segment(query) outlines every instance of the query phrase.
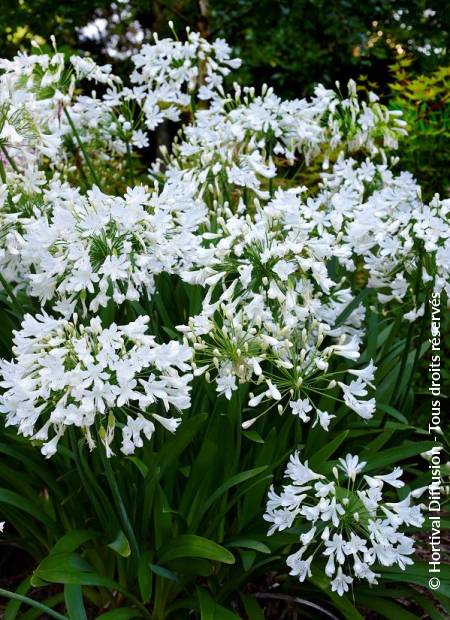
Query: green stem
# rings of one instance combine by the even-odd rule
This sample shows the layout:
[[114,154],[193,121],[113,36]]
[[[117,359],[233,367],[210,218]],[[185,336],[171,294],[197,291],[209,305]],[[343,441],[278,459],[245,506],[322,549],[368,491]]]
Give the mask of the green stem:
[[135,559],[139,558],[139,548],[135,534],[125,506],[110,462],[104,453],[101,446],[100,447],[101,457],[103,462],[106,476],[113,496],[116,503],[118,512],[128,539],[129,540],[131,549]]
[[69,113],[65,107],[64,112],[79,147],[82,153],[86,163],[89,169],[93,179],[98,188],[101,189],[101,186],[97,175],[94,168],[91,160],[82,142],[78,132],[75,126]]
[[8,162],[12,168],[16,173],[19,173],[19,170],[17,166],[14,161],[9,154],[5,146],[3,145],[0,146],[1,150],[5,156]]
[[[409,351],[414,329],[413,322],[411,321],[408,328],[400,369],[397,377],[395,395],[394,393],[392,401],[395,406],[400,396],[401,383],[409,355]],[[414,294],[416,305],[418,302],[418,295],[420,288],[423,264],[423,248],[420,248],[418,268],[415,285],[415,294]],[[402,402],[404,400],[402,396]]]
[[408,393],[411,387],[415,374],[420,355],[423,339],[427,322],[428,314],[428,298],[426,298],[424,304],[425,302],[425,310],[424,315],[422,319],[422,323],[414,358],[412,367],[411,371],[405,391],[403,397],[399,406],[399,411],[402,411],[407,399]]
[[84,188],[85,186],[86,191],[90,188],[90,184],[82,163],[81,158],[80,159],[78,152],[77,155],[75,159],[75,165],[81,176],[84,183]]
[[88,475],[90,471],[88,467],[86,473],[84,470],[81,452],[80,452],[78,440],[74,428],[69,428],[69,435],[73,456],[81,483],[97,515],[103,526],[107,529],[108,525],[111,524],[107,514],[103,509],[103,504],[90,481]]
[[21,304],[18,300],[11,287],[2,274],[0,272],[0,282],[6,292],[15,306],[17,307],[18,312],[22,315],[24,315],[24,310]]
[[129,141],[127,139],[126,144],[126,155],[127,163],[129,174],[129,176],[131,184],[134,184],[134,170],[132,157],[130,147]]
[[3,162],[0,157],[0,178],[3,184],[6,184],[7,182],[6,174]]
[[193,95],[191,95],[190,102],[191,111],[193,119],[195,118],[196,112],[196,103],[195,96]]
[[68,620],[67,617],[62,615],[43,604],[36,601],[26,596],[22,595],[0,588],[0,595],[10,599],[16,600],[41,610],[46,614],[58,620]]

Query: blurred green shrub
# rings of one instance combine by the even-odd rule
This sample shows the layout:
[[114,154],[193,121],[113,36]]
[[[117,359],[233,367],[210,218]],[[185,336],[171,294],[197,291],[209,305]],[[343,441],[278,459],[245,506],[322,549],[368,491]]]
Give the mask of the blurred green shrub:
[[408,126],[409,136],[400,144],[400,155],[404,167],[414,174],[422,186],[425,200],[431,198],[436,191],[444,197],[450,194],[450,157],[449,150],[450,128],[450,66],[442,66],[429,75],[412,76],[410,70],[413,61],[409,58],[400,58],[392,67],[393,81],[390,85],[391,93],[391,107],[401,109]]

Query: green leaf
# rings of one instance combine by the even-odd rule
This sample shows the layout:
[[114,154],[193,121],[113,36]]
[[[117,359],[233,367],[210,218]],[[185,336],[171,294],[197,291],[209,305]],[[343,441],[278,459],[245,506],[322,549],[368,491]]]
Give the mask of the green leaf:
[[73,530],[60,538],[50,551],[50,554],[64,553],[68,553],[76,550],[79,546],[95,537],[96,535],[93,531],[87,530]]
[[146,478],[149,472],[149,469],[144,462],[140,459],[134,456],[127,457],[127,461],[128,460],[134,464],[141,474],[144,479]]
[[40,501],[32,502],[17,493],[0,487],[0,504],[4,503],[15,507],[29,514],[43,523],[55,529],[56,525],[49,515],[46,514],[39,505]]
[[400,620],[417,620],[417,616],[411,613],[393,601],[384,599],[380,597],[370,597],[358,596],[358,602],[364,606],[377,612],[377,615],[380,615],[390,620],[394,618]]
[[91,566],[79,555],[72,553],[52,553],[45,558],[34,571],[31,580],[31,585],[42,585],[42,581],[54,583],[74,583],[80,585],[84,584],[81,578],[86,572],[86,575],[92,571]]
[[96,617],[96,620],[130,620],[134,618],[142,618],[143,616],[139,611],[132,608],[119,608],[121,609],[112,610],[102,614]]
[[229,489],[255,477],[267,469],[267,466],[262,466],[236,474],[230,478],[224,483],[207,499],[200,512],[200,517],[204,515],[211,506]]
[[183,576],[183,578],[189,576],[196,576],[207,577],[213,573],[214,569],[209,560],[191,557],[189,558],[180,558],[175,560],[171,560],[170,564],[173,571],[178,574]]
[[207,418],[206,412],[195,416],[183,423],[183,433],[177,433],[166,442],[160,453],[158,458],[159,462],[159,471],[158,478],[161,479],[166,470],[172,462],[176,461],[180,453],[182,453],[194,438],[200,428]]
[[415,562],[415,564],[408,567],[407,572],[399,571],[394,567],[383,567],[379,570],[382,581],[412,583],[424,586],[429,590],[429,582],[430,576],[437,576],[440,580],[440,585],[439,589],[432,593],[437,596],[440,595],[450,598],[450,565],[446,564],[441,564],[439,575],[429,575],[429,565],[424,562]]
[[149,566],[152,572],[161,577],[177,583],[181,583],[179,579],[173,572],[166,568],[165,567],[150,563]]
[[242,434],[244,436],[251,441],[256,442],[254,443],[259,443],[263,444],[264,440],[258,432],[253,430],[249,430],[251,431],[243,431]]
[[124,533],[120,530],[117,535],[115,539],[110,543],[107,546],[118,554],[123,557],[129,557],[131,553],[130,544]]
[[272,553],[271,552],[270,548],[265,544],[257,540],[245,538],[238,538],[227,541],[226,545],[227,547],[238,548],[251,549],[258,552],[266,554]]
[[411,590],[411,594],[408,594],[408,596],[412,597],[422,608],[428,615],[431,620],[445,620],[444,616],[440,612],[434,600],[429,600],[426,596],[426,594],[422,594]]
[[64,593],[66,608],[69,614],[70,620],[87,620],[86,612],[83,601],[82,590],[80,586],[70,584],[66,584],[64,588]]
[[42,582],[91,586],[98,586],[107,588],[110,592],[118,591],[144,611],[144,615],[149,616],[142,604],[133,594],[129,592],[118,583],[112,579],[94,572],[92,567],[80,556],[74,553],[62,553],[60,554],[52,554],[46,557],[40,564],[34,572],[31,581],[31,585],[42,585]]
[[322,448],[316,452],[314,454],[310,459],[310,466],[312,469],[321,465],[326,462],[329,458],[339,447],[345,440],[348,435],[349,431],[347,429],[341,433],[332,441],[328,443]]
[[243,567],[245,572],[247,572],[251,569],[254,564],[256,558],[256,554],[255,551],[251,550],[245,550],[241,549],[239,553],[241,557]]
[[162,325],[162,330],[172,339],[178,340],[177,339],[179,338],[180,334],[176,330],[163,326]]
[[361,453],[361,457],[365,460],[369,460],[373,454],[377,454],[382,447],[390,440],[393,434],[393,430],[382,430],[375,439],[366,444],[364,448]]
[[225,548],[212,541],[202,537],[190,534],[177,536],[169,545],[166,545],[160,559],[161,564],[171,560],[184,557],[198,557],[232,565],[235,561],[234,556]]
[[33,573],[31,584],[34,585],[37,581],[40,586],[42,582],[80,585],[103,586],[112,590],[117,590],[133,600],[137,600],[131,595],[118,583],[112,579],[95,573],[91,565],[79,555],[74,553],[49,554],[39,565]]
[[201,620],[240,620],[234,613],[215,603],[207,592],[201,588],[197,588],[197,594],[200,605],[200,612]]
[[364,471],[365,473],[370,471],[388,467],[390,465],[429,450],[436,444],[430,441],[425,441],[423,442],[411,442],[379,452],[376,456],[372,457],[370,461],[367,465]]
[[241,594],[240,595],[241,599],[244,605],[246,613],[251,620],[265,620],[264,614],[255,598]]
[[408,420],[407,419],[403,414],[393,407],[389,405],[381,403],[377,403],[377,408],[381,411],[390,415],[399,421],[408,424]]
[[142,554],[139,560],[138,571],[138,580],[139,588],[141,599],[144,603],[148,602],[151,596],[152,590],[152,586],[153,582],[150,568],[149,564],[150,556],[150,552],[146,552]]
[[[14,599],[33,608],[33,617],[42,617],[42,611],[48,616],[57,620],[68,620],[68,618],[57,612],[44,603],[38,602],[33,599],[18,593],[9,591],[2,588],[0,588],[0,596],[9,599]],[[58,601],[60,597],[53,597],[54,603]],[[25,618],[28,614],[28,612],[21,617]],[[50,598],[45,603],[51,603]],[[38,612],[39,616],[34,615]]]

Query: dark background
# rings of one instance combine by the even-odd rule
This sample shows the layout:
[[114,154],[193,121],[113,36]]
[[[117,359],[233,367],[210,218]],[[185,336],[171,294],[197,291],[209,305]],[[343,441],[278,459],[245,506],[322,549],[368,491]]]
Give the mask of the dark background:
[[[170,36],[167,21],[172,20],[178,33],[188,26],[212,37],[225,37],[245,63],[239,75],[239,80],[258,85],[268,81],[283,96],[301,96],[311,91],[311,86],[318,81],[330,86],[336,81],[364,75],[385,90],[389,77],[389,66],[400,52],[412,56],[414,73],[428,73],[447,61],[444,47],[448,46],[450,2],[445,0],[283,0],[279,2],[268,0],[214,0],[197,2],[192,0],[135,0],[112,3],[105,0],[68,0],[57,2],[53,0],[0,0],[0,53],[8,57],[20,48],[28,48],[31,38],[38,36],[47,40],[54,33],[60,48],[86,49],[98,56],[104,55],[105,40],[79,42],[75,28],[82,27],[96,17],[107,19],[109,35],[120,35],[121,46],[132,33],[137,21],[144,30]],[[118,23],[113,22],[120,13],[125,13]]]
[[130,52],[155,32],[162,36],[173,36],[167,22],[173,21],[175,30],[182,39],[186,25],[209,38],[225,37],[244,64],[232,77],[239,82],[258,87],[267,82],[283,97],[300,97],[310,94],[317,81],[333,87],[337,79],[343,84],[352,77],[363,87],[373,89],[392,107],[402,108],[411,134],[401,147],[402,167],[414,173],[424,189],[425,198],[429,198],[437,191],[442,195],[449,194],[450,74],[448,51],[450,0],[208,0],[132,0],[127,2],[100,0],[0,0],[0,56],[10,57],[20,50],[29,50],[33,38],[44,48],[54,33],[60,52],[88,51],[99,63],[112,62],[116,73],[125,76],[130,68]]

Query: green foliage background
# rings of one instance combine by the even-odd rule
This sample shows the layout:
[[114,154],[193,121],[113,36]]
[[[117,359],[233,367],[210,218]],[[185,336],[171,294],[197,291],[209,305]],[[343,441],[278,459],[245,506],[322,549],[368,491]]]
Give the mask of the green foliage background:
[[[429,72],[445,62],[445,50],[449,35],[449,6],[445,0],[369,0],[362,2],[351,0],[247,0],[201,0],[132,0],[124,4],[131,10],[130,22],[136,19],[145,27],[163,35],[168,33],[168,20],[173,20],[177,32],[188,25],[212,36],[224,36],[245,61],[239,79],[257,85],[269,81],[282,96],[303,96],[318,81],[329,84],[365,73],[384,89],[388,82],[388,67],[395,57],[399,46],[414,58],[414,72],[419,73]],[[33,36],[38,35],[47,39],[54,33],[59,44],[79,48],[75,28],[85,25],[92,17],[101,15],[108,19],[116,7],[125,6],[119,2],[80,0],[66,0],[56,3],[51,0],[1,0],[0,5],[0,53],[4,55],[26,45]],[[123,23],[116,26],[119,31],[127,26]]]
[[[131,0],[127,2],[100,0],[64,0],[56,3],[52,0],[0,0],[0,57],[9,57],[21,49],[29,49],[31,40],[48,41],[54,33],[60,50],[85,50],[99,61],[112,62],[105,51],[105,39],[81,41],[76,31],[97,17],[106,20],[108,32],[123,41],[134,32],[136,20],[147,33],[156,32],[162,36],[172,36],[168,23],[172,19],[176,31],[180,33],[188,26],[212,38],[225,37],[244,64],[234,75],[237,81],[258,87],[268,82],[281,97],[300,97],[309,94],[318,81],[332,87],[337,79],[343,83],[352,78],[374,90],[395,107],[403,108],[411,136],[400,149],[403,165],[419,179],[428,200],[436,191],[446,197],[450,188],[448,147],[450,131],[448,54],[450,3],[446,0],[312,0]],[[116,61],[115,72],[127,71],[127,60]],[[126,8],[129,15],[116,23],[114,15]]]

